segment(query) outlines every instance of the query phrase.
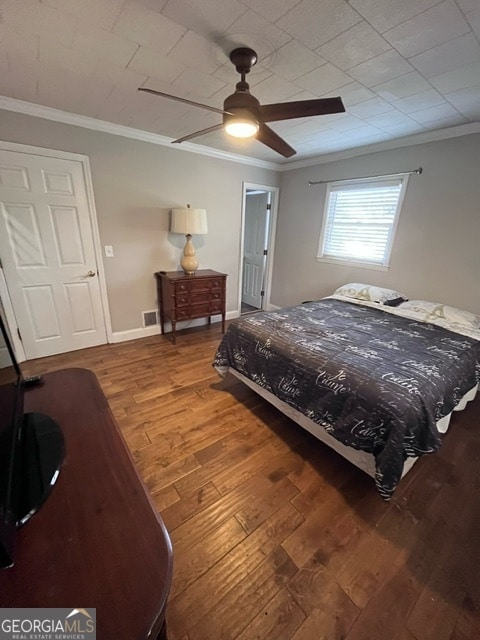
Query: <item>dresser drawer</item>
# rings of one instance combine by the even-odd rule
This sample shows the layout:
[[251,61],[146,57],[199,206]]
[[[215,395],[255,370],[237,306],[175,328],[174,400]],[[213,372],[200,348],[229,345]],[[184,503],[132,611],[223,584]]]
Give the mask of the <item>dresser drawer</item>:
[[173,295],[176,297],[181,294],[186,294],[189,292],[190,288],[190,283],[188,282],[175,282],[173,286]]
[[223,301],[221,300],[215,301],[215,300],[210,303],[209,308],[209,313],[212,314],[222,313],[224,308]]
[[220,278],[218,279],[214,279],[210,280],[210,288],[209,286],[210,291],[215,292],[221,292],[223,289],[224,280]]
[[172,319],[177,321],[182,320],[186,320],[195,317],[191,315],[191,307],[187,306],[188,307],[180,307],[174,310],[172,310]]
[[[196,304],[189,305],[188,307],[181,307],[177,308],[174,315],[175,315],[177,321],[189,319],[200,318],[208,316],[212,313],[211,308],[211,303],[203,301]],[[221,309],[221,303],[218,303],[218,308]]]
[[220,301],[222,300],[222,292],[192,292],[189,297],[190,303],[193,305],[198,304],[203,302]]
[[175,298],[175,306],[178,307],[188,306],[190,303],[190,298],[188,294],[183,293],[178,295]]
[[197,279],[193,278],[189,281],[185,281],[175,282],[172,295],[176,296],[194,292],[201,292],[222,291],[223,287],[223,278],[201,278]]

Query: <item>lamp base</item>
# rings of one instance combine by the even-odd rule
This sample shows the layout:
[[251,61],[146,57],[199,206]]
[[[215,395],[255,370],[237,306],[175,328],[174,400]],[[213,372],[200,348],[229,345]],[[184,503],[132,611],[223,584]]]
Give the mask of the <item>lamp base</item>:
[[186,242],[183,253],[180,263],[186,275],[194,275],[198,267],[198,261],[195,256],[195,249],[193,244],[191,240],[192,235],[188,234],[186,236]]

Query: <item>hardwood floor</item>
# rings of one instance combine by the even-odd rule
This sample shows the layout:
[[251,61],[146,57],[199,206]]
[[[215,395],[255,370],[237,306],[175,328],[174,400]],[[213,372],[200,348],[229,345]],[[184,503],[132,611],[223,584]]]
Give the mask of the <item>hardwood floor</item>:
[[373,481],[277,411],[234,378],[221,379],[210,364],[221,336],[219,324],[179,333],[176,345],[160,336],[114,345],[108,345],[23,363],[27,375],[73,366],[92,369],[97,375],[141,473],[170,532],[174,548],[174,579],[167,614],[169,640],[477,640],[480,636],[480,419],[480,398],[454,417],[440,453],[424,457],[402,481],[390,503],[385,503],[375,490]]

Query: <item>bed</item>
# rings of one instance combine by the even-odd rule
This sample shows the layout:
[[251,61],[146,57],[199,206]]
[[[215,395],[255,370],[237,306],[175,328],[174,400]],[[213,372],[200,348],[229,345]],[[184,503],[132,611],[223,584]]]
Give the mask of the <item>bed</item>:
[[453,410],[460,410],[475,396],[480,378],[480,318],[471,313],[429,301],[409,301],[400,293],[382,289],[383,296],[372,294],[368,286],[351,283],[339,289],[330,297],[288,308],[241,317],[230,324],[217,350],[213,364],[221,375],[231,372],[302,426],[373,477],[380,495],[388,501],[400,480],[418,457],[438,450]]

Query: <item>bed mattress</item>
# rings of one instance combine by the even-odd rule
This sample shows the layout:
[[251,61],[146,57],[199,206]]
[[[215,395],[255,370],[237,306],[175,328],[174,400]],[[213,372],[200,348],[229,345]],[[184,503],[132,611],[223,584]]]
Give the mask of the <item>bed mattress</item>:
[[441,444],[441,433],[436,423],[448,416],[466,395],[474,390],[480,378],[480,341],[431,324],[397,315],[380,306],[373,307],[330,298],[273,312],[264,313],[238,319],[230,325],[216,353],[214,364],[220,372],[232,369],[325,431],[331,438],[344,446],[370,455],[375,461],[375,482],[380,493],[386,500],[390,497],[404,471],[406,460],[438,450]]

